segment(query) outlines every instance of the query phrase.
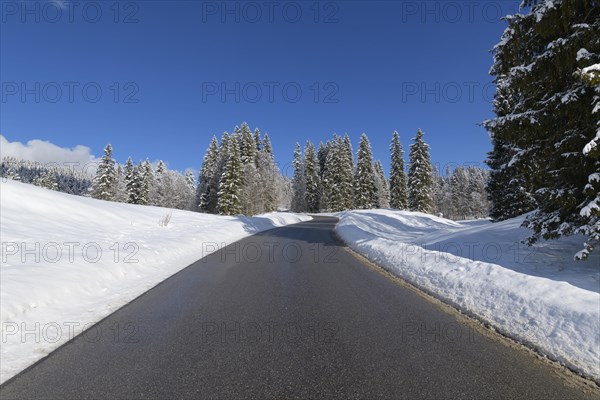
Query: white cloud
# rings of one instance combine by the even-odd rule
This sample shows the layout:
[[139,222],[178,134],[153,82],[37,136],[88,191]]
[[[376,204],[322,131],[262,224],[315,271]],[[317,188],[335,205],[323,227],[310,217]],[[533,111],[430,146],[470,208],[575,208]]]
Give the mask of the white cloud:
[[96,167],[98,160],[91,152],[89,147],[78,145],[73,148],[68,148],[60,147],[50,142],[36,139],[28,141],[26,144],[19,142],[10,142],[4,136],[0,134],[0,158],[9,157],[13,157],[19,160],[33,161],[46,165],[62,166],[70,168],[83,169],[88,171]]
[[53,4],[57,7],[63,10],[67,8],[65,0],[52,0],[49,2]]

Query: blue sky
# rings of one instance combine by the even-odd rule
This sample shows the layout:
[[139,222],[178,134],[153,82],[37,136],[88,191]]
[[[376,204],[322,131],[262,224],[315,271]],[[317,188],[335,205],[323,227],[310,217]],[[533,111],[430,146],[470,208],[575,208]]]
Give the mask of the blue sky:
[[375,157],[389,165],[388,147],[393,130],[398,130],[406,150],[418,127],[424,130],[435,164],[482,163],[491,147],[486,131],[477,124],[491,116],[493,89],[488,72],[493,59],[489,51],[498,41],[505,25],[499,16],[516,12],[520,1],[482,2],[414,1],[266,2],[158,1],[26,2],[1,1],[0,74],[2,85],[0,132],[10,141],[47,140],[61,147],[88,146],[98,156],[108,141],[114,146],[116,160],[123,162],[130,155],[135,159],[166,160],[173,169],[198,168],[210,138],[245,121],[271,136],[278,161],[283,165],[289,163],[295,142],[327,140],[333,132],[350,134],[356,147],[360,134],[365,131],[371,140]]

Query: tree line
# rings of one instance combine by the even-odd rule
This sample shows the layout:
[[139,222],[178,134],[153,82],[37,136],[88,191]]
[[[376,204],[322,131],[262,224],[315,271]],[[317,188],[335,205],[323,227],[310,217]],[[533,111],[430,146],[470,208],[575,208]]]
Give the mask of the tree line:
[[419,129],[410,148],[408,168],[405,168],[404,152],[398,133],[394,131],[390,147],[390,178],[386,178],[382,162],[373,158],[370,142],[366,134],[361,136],[355,158],[350,137],[333,134],[332,139],[319,144],[318,150],[309,140],[304,148],[296,144],[292,165],[294,173],[291,180],[283,175],[275,162],[270,137],[256,129],[253,132],[245,121],[230,133],[224,131],[220,141],[213,137],[204,156],[197,179],[191,170],[181,172],[169,169],[162,160],[153,165],[149,160],[134,162],[130,156],[123,166],[114,160],[112,145],[108,144],[97,166],[95,177],[89,178],[84,173],[57,167],[47,168],[35,163],[6,159],[0,166],[0,175],[54,190],[106,200],[133,204],[148,205],[226,215],[254,215],[284,209],[300,212],[340,211],[354,209],[389,208],[439,214],[453,219],[482,218],[487,216],[489,207],[485,193],[486,171],[475,167],[459,167],[441,176],[431,163],[428,146],[425,142],[423,132]]
[[89,191],[92,185],[92,179],[82,171],[72,168],[53,164],[47,165],[43,165],[37,162],[19,160],[13,157],[4,157],[0,163],[0,177],[6,178],[70,194],[77,195],[86,195]]
[[236,127],[230,135],[227,131],[222,135],[220,144],[214,136],[204,157],[197,181],[191,169],[182,173],[168,169],[164,161],[159,161],[155,167],[147,160],[134,164],[130,157],[124,166],[119,165],[113,160],[111,144],[106,146],[90,191],[91,196],[98,199],[136,204],[149,205],[226,215],[235,215],[239,214],[252,215],[275,211],[284,200],[287,183],[276,166],[269,135],[261,136],[259,129],[251,130],[245,121],[240,127]]
[[447,170],[445,176],[441,176],[431,163],[429,146],[424,140],[424,133],[419,129],[410,147],[408,169],[405,168],[404,153],[398,132],[393,133],[390,148],[391,163],[389,181],[386,177],[381,161],[373,159],[370,142],[367,135],[363,133],[359,141],[355,163],[351,140],[347,134],[343,137],[336,134],[325,143],[321,142],[316,150],[312,141],[307,141],[303,152],[300,144],[296,144],[293,159],[292,199],[291,210],[297,212],[312,212],[327,211],[336,212],[353,209],[389,208],[437,214],[456,219],[485,218],[489,213],[489,204],[486,192],[487,170],[475,167],[458,167],[453,171]]

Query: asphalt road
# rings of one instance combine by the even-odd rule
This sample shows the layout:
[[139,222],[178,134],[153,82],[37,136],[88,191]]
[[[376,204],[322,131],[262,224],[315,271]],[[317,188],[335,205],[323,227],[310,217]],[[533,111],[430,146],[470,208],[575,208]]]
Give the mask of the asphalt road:
[[389,278],[353,255],[333,237],[334,218],[319,218],[313,221],[276,229],[247,238],[195,263],[135,300],[0,387],[0,398],[49,399],[228,398],[284,399],[289,398],[498,399],[599,399],[597,388],[587,389],[559,369],[479,328],[447,309]]

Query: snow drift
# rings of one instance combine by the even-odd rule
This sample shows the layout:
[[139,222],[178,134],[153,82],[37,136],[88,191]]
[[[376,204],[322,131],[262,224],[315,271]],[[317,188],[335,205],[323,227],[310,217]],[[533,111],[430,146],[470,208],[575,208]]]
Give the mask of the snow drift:
[[398,276],[466,313],[488,323],[499,331],[531,347],[600,383],[600,258],[597,251],[587,262],[573,261],[573,255],[584,241],[584,237],[571,237],[553,241],[542,241],[530,248],[519,243],[531,233],[520,226],[524,217],[493,224],[485,220],[456,222],[421,213],[383,210],[340,212],[337,233],[349,246]]
[[0,383],[30,365],[93,324],[188,265],[223,246],[260,231],[310,219],[310,217],[287,213],[275,213],[252,217],[226,217],[153,207],[107,202],[60,193],[9,180],[0,182],[0,238],[2,245],[0,271],[0,316],[2,340],[0,358]]

